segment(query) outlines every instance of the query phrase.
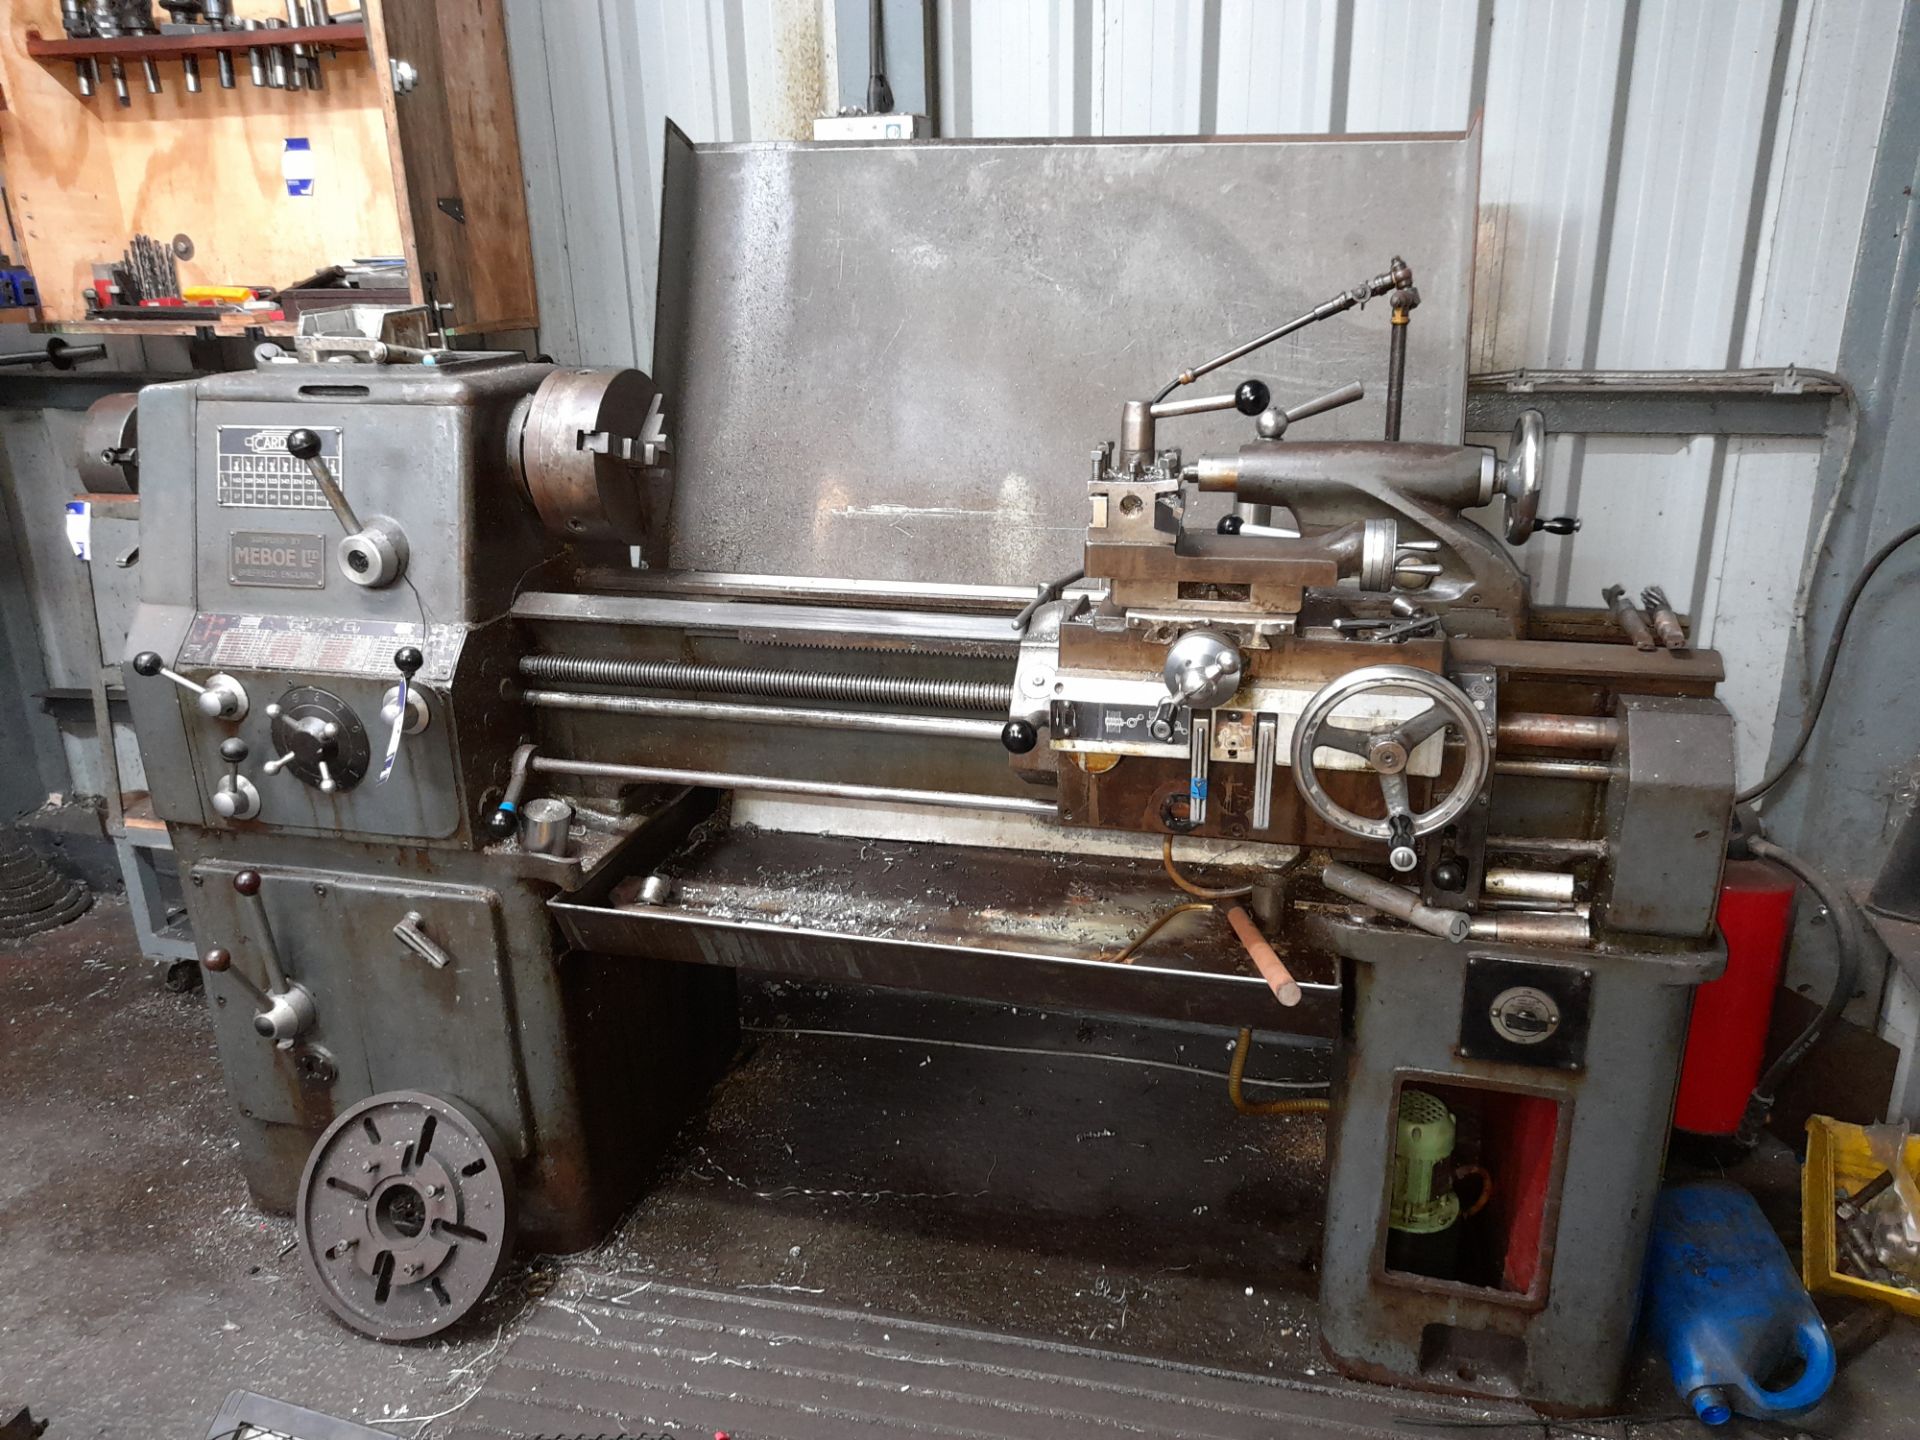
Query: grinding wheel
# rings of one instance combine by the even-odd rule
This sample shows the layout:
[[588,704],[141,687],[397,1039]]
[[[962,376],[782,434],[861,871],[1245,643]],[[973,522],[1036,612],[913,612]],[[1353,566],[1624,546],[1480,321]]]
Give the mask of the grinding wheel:
[[382,1341],[416,1340],[438,1333],[468,1314],[501,1272],[511,1250],[515,1229],[515,1184],[494,1131],[482,1116],[458,1101],[425,1093],[400,1091],[371,1096],[340,1115],[316,1143],[302,1176],[297,1205],[298,1240],[309,1277],[331,1309],[349,1326]]

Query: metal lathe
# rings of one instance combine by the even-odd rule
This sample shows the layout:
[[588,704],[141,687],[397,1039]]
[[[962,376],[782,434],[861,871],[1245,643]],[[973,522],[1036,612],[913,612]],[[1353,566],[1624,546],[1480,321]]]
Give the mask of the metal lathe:
[[653,371],[576,368],[435,345],[393,323],[305,335],[244,371],[146,388],[137,403],[143,582],[127,685],[154,804],[178,852],[248,1180],[260,1205],[297,1214],[310,1278],[347,1323],[389,1340],[432,1335],[472,1307],[511,1249],[588,1246],[632,1200],[648,1164],[733,1054],[736,969],[1331,1040],[1330,1173],[1320,1271],[1323,1346],[1353,1376],[1604,1411],[1624,1367],[1691,995],[1723,962],[1714,922],[1733,782],[1733,735],[1711,651],[1631,643],[1606,612],[1539,608],[1518,558],[1536,534],[1577,528],[1543,509],[1548,441],[1532,414],[1496,447],[1462,444],[1478,137],[1301,141],[695,146],[669,131]]

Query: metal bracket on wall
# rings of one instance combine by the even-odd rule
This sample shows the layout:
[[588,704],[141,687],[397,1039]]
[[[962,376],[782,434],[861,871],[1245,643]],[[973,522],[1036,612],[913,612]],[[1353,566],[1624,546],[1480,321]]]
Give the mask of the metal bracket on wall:
[[1500,433],[1510,430],[1522,411],[1542,410],[1549,434],[1627,434],[1631,435],[1824,437],[1832,424],[1834,403],[1845,399],[1845,387],[1829,376],[1788,367],[1777,370],[1625,371],[1517,370],[1470,375],[1465,428],[1468,433]]

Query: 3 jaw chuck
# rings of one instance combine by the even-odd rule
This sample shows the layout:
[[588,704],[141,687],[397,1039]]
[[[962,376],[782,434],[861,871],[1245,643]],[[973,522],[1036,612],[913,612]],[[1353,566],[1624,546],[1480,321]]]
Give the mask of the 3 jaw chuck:
[[658,537],[669,497],[666,473],[669,451],[659,390],[641,370],[558,368],[548,375],[517,411],[509,460],[548,531],[566,540],[643,544]]

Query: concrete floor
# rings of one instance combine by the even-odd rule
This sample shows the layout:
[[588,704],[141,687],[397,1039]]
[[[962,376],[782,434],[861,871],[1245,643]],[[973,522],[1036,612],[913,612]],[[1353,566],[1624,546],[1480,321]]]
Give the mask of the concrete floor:
[[[53,1421],[47,1437],[199,1437],[229,1388],[247,1387],[409,1436],[449,1435],[536,1295],[564,1303],[612,1280],[656,1278],[1034,1335],[1234,1368],[1324,1374],[1313,1333],[1314,1262],[1324,1158],[1317,1120],[1246,1121],[1228,1109],[1216,1081],[1168,1071],[1004,1051],[790,1032],[844,1028],[847,1008],[810,990],[775,987],[750,999],[751,1045],[654,1187],[603,1246],[582,1256],[519,1262],[501,1293],[447,1339],[409,1347],[378,1346],[338,1326],[305,1288],[290,1223],[252,1210],[235,1166],[224,1095],[199,997],[168,995],[134,952],[124,904],[106,901],[64,931],[0,950],[0,1394]],[[1920,1328],[1903,1323],[1844,1371],[1834,1399],[1804,1423],[1813,1435],[1910,1436],[1920,1405]],[[1086,1021],[1001,1016],[994,1034],[1054,1049],[1062,1024],[1081,1042],[1166,1051],[1168,1037],[1097,1033]],[[927,1002],[893,999],[861,1011],[866,1028],[970,1033]],[[1642,1412],[1675,1408],[1657,1364],[1643,1366],[1628,1401]]]

